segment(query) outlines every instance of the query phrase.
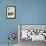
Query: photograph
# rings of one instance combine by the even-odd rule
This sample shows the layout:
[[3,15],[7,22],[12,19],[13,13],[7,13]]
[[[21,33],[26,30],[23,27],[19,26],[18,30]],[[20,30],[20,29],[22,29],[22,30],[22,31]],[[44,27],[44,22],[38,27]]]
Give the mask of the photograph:
[[6,18],[11,19],[16,19],[16,6],[6,6]]
[[[46,42],[46,25],[44,24],[18,24],[18,41],[20,42],[20,46],[26,46],[26,45],[30,46],[35,43],[36,44],[41,43],[42,43]],[[39,45],[40,45],[41,44],[39,44]]]

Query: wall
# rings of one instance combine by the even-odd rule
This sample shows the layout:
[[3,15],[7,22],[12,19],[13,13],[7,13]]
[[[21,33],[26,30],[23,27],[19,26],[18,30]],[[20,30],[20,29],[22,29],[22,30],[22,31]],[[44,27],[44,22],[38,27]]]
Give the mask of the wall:
[[[10,31],[11,32],[16,32],[17,33],[18,32],[17,28],[17,24],[46,24],[46,0],[0,0],[0,44],[3,43],[8,43],[8,41],[7,37]],[[6,19],[6,5],[15,5],[16,7],[16,19]],[[17,43],[17,40],[16,41]]]
[[[9,5],[16,5],[16,0],[10,0],[12,1],[8,0],[0,0],[0,44],[6,44],[10,41],[8,39],[8,34],[11,32],[16,32],[16,36],[18,34],[17,31],[18,33],[17,26],[17,19],[6,19],[6,6]],[[18,43],[17,38],[15,42],[17,43],[17,41]]]
[[19,24],[46,24],[46,0],[17,0],[16,4],[17,8],[16,6],[17,10],[17,11],[16,14],[17,12],[17,17],[20,17],[18,18],[19,20]]

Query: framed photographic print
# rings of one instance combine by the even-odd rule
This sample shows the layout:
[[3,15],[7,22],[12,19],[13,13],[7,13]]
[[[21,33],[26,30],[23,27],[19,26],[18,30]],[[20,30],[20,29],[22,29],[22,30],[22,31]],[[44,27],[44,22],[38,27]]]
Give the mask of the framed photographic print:
[[6,18],[11,19],[16,19],[16,6],[6,6]]

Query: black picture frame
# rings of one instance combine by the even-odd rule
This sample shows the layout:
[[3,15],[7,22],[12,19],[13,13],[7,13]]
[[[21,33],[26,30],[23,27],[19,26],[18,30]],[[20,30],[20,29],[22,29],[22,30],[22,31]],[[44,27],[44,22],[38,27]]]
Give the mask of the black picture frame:
[[[16,19],[16,6],[6,6],[6,18],[9,19]],[[8,7],[14,8],[14,13],[15,11],[14,16],[15,17],[8,17],[8,9],[7,11]]]

